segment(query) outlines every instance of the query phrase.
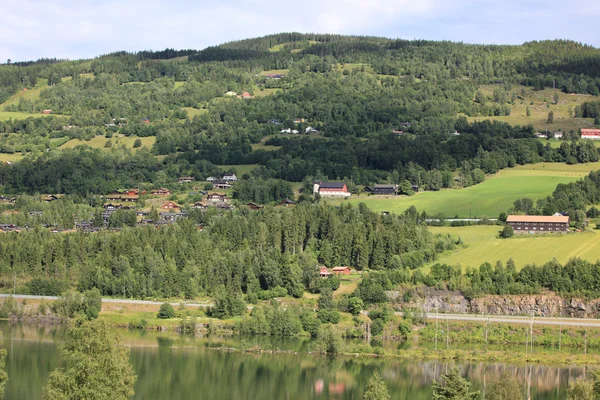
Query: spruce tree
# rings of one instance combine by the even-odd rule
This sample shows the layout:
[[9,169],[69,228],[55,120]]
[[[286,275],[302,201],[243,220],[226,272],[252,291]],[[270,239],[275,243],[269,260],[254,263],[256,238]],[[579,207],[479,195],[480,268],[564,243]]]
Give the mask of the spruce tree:
[[443,386],[437,382],[433,382],[433,400],[476,400],[479,396],[479,391],[475,392],[470,392],[471,383],[461,376],[459,368],[455,366],[451,368],[449,372],[441,377],[445,382]]
[[389,400],[390,396],[386,385],[379,373],[376,370],[369,380],[366,387],[364,396],[364,400]]

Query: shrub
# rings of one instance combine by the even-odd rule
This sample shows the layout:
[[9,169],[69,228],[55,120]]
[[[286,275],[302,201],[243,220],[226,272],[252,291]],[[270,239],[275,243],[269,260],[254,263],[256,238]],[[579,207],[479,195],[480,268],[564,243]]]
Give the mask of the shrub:
[[175,316],[175,312],[172,306],[168,303],[163,303],[160,307],[157,317],[159,319],[167,319],[174,318]]
[[509,225],[506,225],[500,233],[500,237],[503,238],[510,238],[510,237],[514,236],[514,232],[513,228]]
[[371,325],[371,333],[373,336],[377,336],[382,334],[383,333],[384,323],[381,319],[374,319]]
[[139,138],[134,141],[133,148],[140,148],[142,146],[142,142]]

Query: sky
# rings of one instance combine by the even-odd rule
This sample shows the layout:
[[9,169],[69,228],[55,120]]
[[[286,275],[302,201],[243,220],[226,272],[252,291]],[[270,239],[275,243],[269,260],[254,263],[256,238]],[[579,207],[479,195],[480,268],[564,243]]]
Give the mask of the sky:
[[600,35],[597,30],[597,22],[600,18],[600,0],[565,1],[561,0],[306,0],[299,1],[235,0],[166,0],[2,0],[0,31],[0,62],[33,60],[45,57],[74,59],[89,58],[116,51],[162,50],[166,48],[185,49],[200,49],[229,41],[282,32],[329,33],[383,36],[393,38],[461,41],[466,43],[517,44],[533,40],[568,39],[600,47]]

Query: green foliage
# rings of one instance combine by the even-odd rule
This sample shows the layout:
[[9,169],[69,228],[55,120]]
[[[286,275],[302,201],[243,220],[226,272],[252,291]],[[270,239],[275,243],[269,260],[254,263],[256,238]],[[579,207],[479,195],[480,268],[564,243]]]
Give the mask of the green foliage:
[[140,138],[138,138],[134,141],[133,148],[140,148],[142,146],[142,142]]
[[336,354],[342,351],[343,342],[341,337],[339,333],[335,331],[333,325],[328,324],[326,325],[321,325],[317,335],[316,343],[317,349],[323,353]]
[[375,371],[372,376],[369,380],[366,387],[363,399],[366,400],[389,400],[390,396],[387,387],[385,383],[381,377],[378,371]]
[[500,231],[500,235],[498,235],[502,238],[509,238],[514,236],[514,232],[513,228],[509,225],[505,225],[503,229]]
[[348,312],[355,316],[359,315],[360,313],[364,308],[364,304],[362,300],[358,297],[350,297],[348,300]]
[[[0,351],[0,399],[3,399],[5,390],[6,384],[9,378],[7,373],[5,369],[6,364],[7,350],[3,348]],[[4,341],[2,332],[0,335],[0,345],[1,347]]]
[[372,321],[371,328],[371,334],[374,336],[378,336],[382,334],[383,332],[384,326],[384,322],[380,319],[375,319]]
[[486,387],[485,394],[485,400],[523,400],[523,391],[517,379],[505,371],[500,375],[493,378]]
[[470,392],[471,383],[461,376],[459,368],[454,365],[447,374],[443,375],[444,384],[443,386],[437,382],[434,382],[432,387],[433,391],[433,400],[476,400],[479,396],[479,392]]
[[89,322],[82,319],[77,319],[69,330],[67,342],[60,348],[64,367],[56,369],[51,373],[43,392],[43,399],[48,400],[107,400],[111,399],[120,400],[129,399],[134,393],[133,388],[136,377],[126,350],[120,343],[119,339],[113,336],[104,322],[96,321]]
[[62,293],[67,289],[67,284],[63,281],[55,279],[44,278],[40,277],[36,277],[31,280],[27,285],[29,289],[30,295],[47,296],[58,296]]
[[594,393],[594,382],[591,380],[582,379],[578,379],[570,382],[567,393],[567,400],[594,400],[597,398]]
[[101,296],[100,292],[96,287],[82,294],[78,292],[67,292],[61,295],[52,305],[53,311],[58,315],[69,318],[74,318],[79,313],[83,313],[87,318],[89,320],[97,318],[98,314],[101,310]]
[[162,303],[160,307],[157,317],[159,319],[167,319],[174,318],[175,316],[175,311],[171,304],[169,303]]

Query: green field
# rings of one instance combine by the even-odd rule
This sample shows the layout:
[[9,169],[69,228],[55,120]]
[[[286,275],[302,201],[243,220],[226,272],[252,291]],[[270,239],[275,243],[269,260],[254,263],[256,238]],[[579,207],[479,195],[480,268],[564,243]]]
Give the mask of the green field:
[[277,69],[275,70],[269,70],[263,71],[259,73],[260,76],[264,76],[272,74],[277,74],[286,75],[289,73],[289,69]]
[[460,236],[467,247],[462,248],[441,256],[435,263],[445,263],[451,265],[460,265],[464,268],[470,266],[475,268],[485,262],[494,263],[499,260],[505,263],[510,257],[514,260],[518,269],[526,265],[535,263],[539,265],[556,258],[559,262],[563,263],[574,257],[579,257],[594,262],[600,258],[600,232],[592,231],[581,233],[572,233],[565,235],[555,234],[557,235],[548,234],[543,236],[527,235],[518,235],[509,239],[497,239],[501,226],[469,226],[467,227],[430,227],[432,233],[449,233]]
[[206,109],[201,109],[190,107],[183,107],[181,109],[187,112],[189,118],[192,119],[196,116],[198,116],[208,112],[208,110]]
[[266,88],[263,90],[254,90],[254,92],[253,92],[255,97],[263,97],[272,95],[281,91],[281,89],[277,88]]
[[[550,146],[553,148],[559,148],[564,141],[560,140],[553,140],[555,139],[549,140],[543,139],[539,139],[542,144],[550,143]],[[600,148],[600,140],[591,140],[595,147]]]
[[246,173],[250,174],[252,170],[253,170],[259,167],[259,164],[250,164],[248,165],[219,165],[218,167],[224,170],[234,169],[237,176],[239,178]]
[[[534,91],[530,88],[526,86],[525,90],[526,96],[522,99],[517,99],[511,107],[511,114],[507,116],[479,117],[468,117],[469,121],[490,119],[502,121],[514,125],[533,125],[535,129],[541,132],[550,131],[560,131],[567,132],[593,126],[593,119],[573,118],[569,114],[571,109],[585,101],[598,100],[598,97],[590,95],[573,95],[564,93],[558,89],[546,89],[539,91]],[[499,85],[482,85],[478,89],[487,96],[491,96],[494,88],[501,86]],[[546,122],[549,111],[553,111],[555,116],[554,123],[550,124]],[[513,85],[512,92],[516,92],[520,97],[522,85]],[[554,104],[554,96],[556,93],[559,98],[558,104]],[[531,114],[528,118],[526,114],[526,107],[529,107]]]
[[[568,183],[584,176],[591,171],[600,169],[600,162],[576,165],[569,165],[562,163],[541,163],[523,166],[502,170],[482,183],[468,188],[460,189],[447,189],[435,192],[420,192],[411,197],[405,196],[355,196],[343,201],[355,204],[363,202],[371,209],[378,212],[384,211],[400,213],[412,206],[431,215],[442,213],[447,217],[497,217],[500,213],[511,207],[515,199],[522,197],[528,197],[535,200],[551,194],[559,183]],[[338,204],[343,200],[326,200],[330,204]]]
[[[109,139],[103,136],[97,136],[88,141],[77,139],[73,139],[60,146],[58,149],[73,148],[79,145],[87,145],[94,148],[105,148],[105,145],[108,140],[111,140],[114,146],[124,145],[128,148],[132,149],[135,141],[139,137],[127,137],[123,136],[119,137],[115,136],[113,138]],[[156,141],[156,137],[152,136],[150,137],[143,137],[139,138],[142,142],[142,147],[147,147],[149,150]]]

